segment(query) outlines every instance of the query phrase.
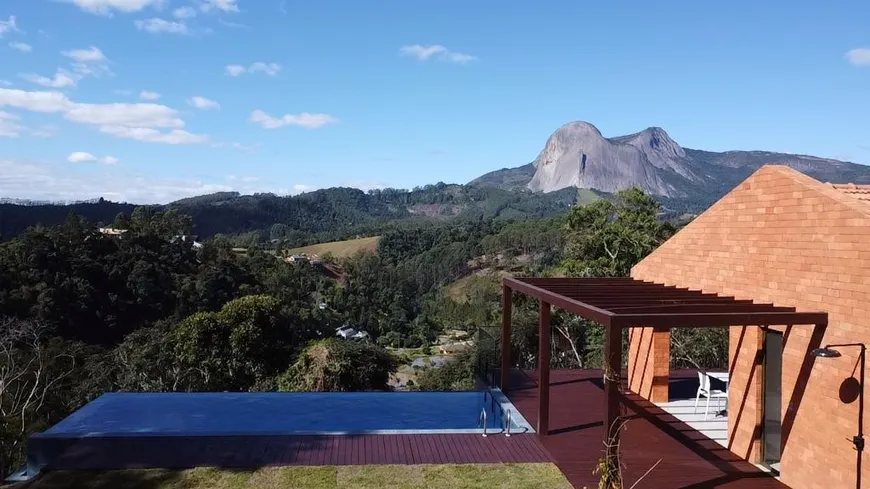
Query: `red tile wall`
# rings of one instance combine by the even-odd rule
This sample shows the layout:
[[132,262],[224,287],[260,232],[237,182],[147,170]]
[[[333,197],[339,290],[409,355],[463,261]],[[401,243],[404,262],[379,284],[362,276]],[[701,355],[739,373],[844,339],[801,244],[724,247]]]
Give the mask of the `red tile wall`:
[[[794,306],[800,311],[828,311],[829,321],[822,343],[870,343],[870,207],[798,172],[782,166],[764,166],[635,267],[631,275],[636,278],[784,306]],[[814,326],[797,325],[775,328],[785,333],[782,387],[782,411],[784,444],[781,465],[781,481],[795,489],[855,487],[857,456],[850,439],[857,432],[858,402],[841,399],[840,383],[856,374],[858,349],[841,349],[843,357],[834,359],[813,359],[807,354]],[[763,373],[761,349],[763,334],[757,326],[730,328],[729,449],[756,463],[761,455],[760,435]],[[629,366],[645,361],[632,357],[643,353],[646,346],[639,341],[630,347]],[[870,484],[870,465],[865,458],[862,478]]]

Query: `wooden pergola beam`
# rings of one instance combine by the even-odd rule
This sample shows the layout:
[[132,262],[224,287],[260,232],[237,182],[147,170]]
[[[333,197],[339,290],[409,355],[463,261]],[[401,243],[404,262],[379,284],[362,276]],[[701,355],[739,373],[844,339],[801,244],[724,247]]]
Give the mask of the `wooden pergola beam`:
[[634,327],[641,326],[674,328],[675,327],[687,327],[691,328],[704,327],[723,327],[751,325],[756,326],[789,325],[815,325],[827,322],[827,313],[813,312],[776,312],[761,311],[757,312],[698,312],[618,314],[613,317],[612,324],[622,327]]
[[621,307],[611,308],[610,310],[618,314],[629,313],[633,314],[688,313],[710,313],[714,312],[731,313],[772,312],[795,312],[795,308],[787,307],[781,307],[764,304],[702,303],[695,304],[652,305]]
[[608,311],[593,306],[531,284],[520,279],[508,277],[502,280],[504,284],[512,289],[530,296],[547,302],[552,305],[581,316],[587,319],[595,321],[603,325],[609,325],[613,314]]
[[551,307],[557,307],[589,320],[598,322],[605,327],[604,359],[605,363],[605,428],[608,434],[606,456],[616,459],[620,423],[619,411],[622,362],[622,329],[633,327],[671,328],[678,327],[715,327],[789,325],[819,325],[828,323],[827,312],[798,312],[792,307],[784,307],[682,288],[623,278],[520,278],[508,277],[503,280],[502,359],[502,390],[508,389],[510,349],[511,292],[515,290],[539,300],[539,352],[538,356],[539,394],[539,408],[538,431],[541,436],[548,434],[550,339],[549,335]]

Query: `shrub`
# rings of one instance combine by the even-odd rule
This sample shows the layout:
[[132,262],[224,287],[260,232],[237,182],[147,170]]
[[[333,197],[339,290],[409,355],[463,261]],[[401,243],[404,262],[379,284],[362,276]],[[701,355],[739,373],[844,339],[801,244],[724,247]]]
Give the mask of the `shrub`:
[[476,353],[472,348],[458,354],[440,367],[427,367],[420,370],[417,379],[419,390],[426,391],[465,391],[474,389],[475,377]]
[[385,349],[369,342],[348,341],[334,338],[312,342],[303,350],[295,364],[277,379],[278,389],[282,391],[356,391],[389,390],[388,382],[390,375],[397,371],[398,363]]

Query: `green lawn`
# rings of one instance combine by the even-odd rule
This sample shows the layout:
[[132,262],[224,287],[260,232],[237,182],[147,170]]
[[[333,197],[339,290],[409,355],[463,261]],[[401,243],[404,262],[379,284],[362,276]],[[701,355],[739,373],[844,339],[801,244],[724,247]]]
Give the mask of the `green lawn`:
[[571,489],[570,485],[554,464],[488,464],[484,465],[384,465],[262,468],[254,471],[203,468],[181,471],[155,470],[131,470],[98,472],[76,471],[47,473],[24,487],[28,489],[256,489],[382,489],[474,488],[487,489]]

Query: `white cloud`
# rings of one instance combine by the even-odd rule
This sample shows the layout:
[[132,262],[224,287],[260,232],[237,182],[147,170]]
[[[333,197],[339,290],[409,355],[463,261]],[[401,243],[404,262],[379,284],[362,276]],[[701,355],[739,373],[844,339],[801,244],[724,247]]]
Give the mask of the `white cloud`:
[[269,76],[274,76],[281,71],[281,66],[277,63],[270,63],[256,62],[251,65],[248,69],[249,72],[252,73],[262,72]]
[[31,52],[33,48],[32,47],[31,45],[21,42],[11,42],[10,41],[9,46],[14,49],[23,52]]
[[479,59],[474,56],[462,53],[452,51],[441,45],[431,45],[427,46],[416,44],[400,47],[400,55],[413,57],[421,61],[426,61],[431,59],[456,63],[467,63]]
[[197,15],[196,10],[191,7],[182,7],[174,10],[172,15],[176,18],[181,19],[185,19],[194,17]]
[[[75,103],[61,92],[51,91],[28,91],[12,89],[0,89],[0,107],[12,107],[35,112],[62,114],[64,118],[70,121],[83,124],[101,126],[101,132],[128,139],[169,144],[200,144],[208,142],[208,137],[178,130],[186,125],[176,110],[164,105],[149,103],[123,103],[101,104]],[[174,129],[168,133],[161,133],[154,128]]]
[[169,21],[159,18],[152,18],[144,20],[136,20],[134,23],[138,29],[151,33],[165,33],[186,35],[190,33],[190,29],[184,21]]
[[224,68],[227,75],[235,77],[245,73],[263,73],[269,76],[275,76],[280,72],[282,68],[280,64],[272,62],[272,63],[256,62],[247,67],[236,64],[228,65]]
[[870,66],[870,48],[857,48],[849,51],[845,55],[848,62],[855,66],[861,67],[866,66]]
[[2,111],[0,111],[0,137],[16,138],[19,137],[24,128],[18,123],[19,118],[17,115]]
[[164,133],[152,128],[135,127],[131,127],[119,125],[108,125],[100,128],[101,132],[123,139],[130,139],[144,142],[173,145],[195,145],[208,143],[211,139],[206,135],[193,134],[184,130],[173,130]]
[[120,161],[119,159],[111,156],[107,156],[100,158],[86,152],[73,152],[68,156],[67,161],[71,163],[83,163],[96,162],[105,165],[112,166],[117,165]]
[[34,137],[45,138],[50,138],[54,136],[55,132],[55,128],[52,126],[43,126],[39,128],[32,130],[30,134]]
[[159,93],[151,91],[141,91],[139,95],[140,98],[144,100],[156,100],[162,97]]
[[63,51],[61,54],[66,57],[70,58],[75,61],[83,63],[100,62],[106,61],[107,59],[100,49],[94,46],[84,49],[78,49]]
[[27,91],[15,89],[0,89],[0,107],[12,107],[35,112],[52,113],[59,113],[68,110],[74,105],[63,93],[54,91],[49,92],[45,91]]
[[188,100],[188,104],[199,109],[207,110],[210,109],[216,109],[220,108],[220,104],[212,100],[199,96],[194,96]]
[[[231,186],[181,178],[171,179],[156,178],[135,174],[121,166],[92,166],[90,171],[73,171],[67,163],[62,165],[40,162],[4,159],[0,158],[0,195],[10,198],[47,200],[52,201],[73,201],[103,197],[110,200],[143,204],[167,203],[178,199],[217,192],[235,190]],[[243,186],[237,190],[249,192],[263,189],[256,189]]]
[[8,21],[4,21],[0,20],[0,37],[2,37],[6,34],[12,32],[18,32],[19,30],[16,23],[16,16],[10,16]]
[[21,78],[32,83],[51,88],[65,88],[74,87],[77,81],[75,78],[62,71],[58,71],[53,78],[47,77],[32,73],[21,75]]
[[83,76],[93,76],[98,77],[104,74],[111,74],[111,72],[106,64],[108,60],[102,51],[94,46],[84,49],[78,49],[63,51],[61,54],[66,57],[70,58],[73,71]]
[[278,118],[273,117],[261,110],[254,110],[250,117],[250,122],[258,123],[265,129],[274,129],[286,126],[297,126],[312,129],[317,129],[329,124],[337,123],[339,119],[327,114],[318,114],[303,113],[296,115],[288,114]]
[[240,143],[236,142],[231,142],[219,141],[211,144],[212,147],[217,148],[224,148],[228,147],[250,154],[255,154],[259,146],[259,143],[252,145],[244,145]]
[[108,66],[102,63],[76,63],[71,64],[73,71],[83,77],[86,76],[92,76],[98,78],[104,74],[111,75],[113,74],[108,67]]
[[67,159],[68,162],[72,163],[93,162],[98,159],[90,153],[80,152],[71,153]]
[[54,136],[54,128],[49,126],[44,126],[38,129],[30,129],[23,126],[19,123],[20,119],[18,115],[0,110],[0,137],[15,138],[19,138],[23,132],[35,137],[45,138]]
[[227,21],[223,19],[218,19],[218,23],[226,27],[233,28],[246,28],[249,27],[245,24],[228,21]]
[[111,15],[114,10],[124,13],[138,12],[149,6],[160,7],[163,5],[165,0],[63,0],[69,3],[75,4],[83,10],[94,14],[105,15]]
[[164,105],[149,103],[127,103],[97,104],[75,103],[65,111],[65,118],[74,122],[96,125],[125,126],[133,128],[179,128],[184,127],[184,121],[179,118],[177,111]]
[[237,4],[237,0],[203,0],[199,8],[204,12],[208,12],[216,10],[227,12],[239,12],[239,8]]
[[246,67],[239,65],[226,65],[225,70],[226,74],[230,76],[238,76],[247,71]]

